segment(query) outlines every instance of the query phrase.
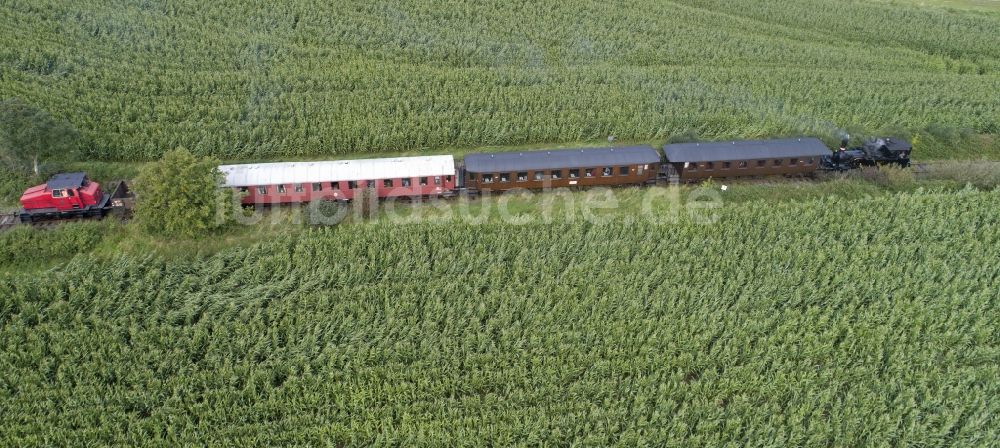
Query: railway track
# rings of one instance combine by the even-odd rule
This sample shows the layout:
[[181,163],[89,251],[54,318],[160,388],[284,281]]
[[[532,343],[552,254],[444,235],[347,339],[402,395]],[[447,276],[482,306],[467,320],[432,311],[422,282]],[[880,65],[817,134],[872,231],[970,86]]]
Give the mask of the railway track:
[[22,223],[18,214],[16,213],[5,213],[0,215],[0,232],[3,232],[11,230],[20,226],[29,226],[38,229],[50,229],[66,223],[75,222],[82,222],[92,220],[98,218],[78,218],[58,220],[58,219],[28,223]]
[[20,219],[16,213],[5,213],[0,215],[0,231],[5,231],[10,229],[20,224]]
[[[42,221],[30,223],[21,223],[18,212],[2,212],[0,215],[0,233],[23,225],[41,229],[52,228],[64,223],[71,222],[78,222],[90,220],[96,218],[78,218],[62,220],[56,220]],[[929,171],[929,167],[934,163],[919,163],[911,165],[910,169],[915,175],[920,176],[926,175]],[[738,181],[751,183],[758,182],[765,182],[768,178],[742,178]],[[823,180],[824,176],[821,174],[819,178]]]

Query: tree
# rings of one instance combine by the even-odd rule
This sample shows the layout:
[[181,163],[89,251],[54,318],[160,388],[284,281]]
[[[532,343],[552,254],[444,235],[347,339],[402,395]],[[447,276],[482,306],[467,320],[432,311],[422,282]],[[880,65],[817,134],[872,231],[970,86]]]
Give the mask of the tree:
[[63,119],[57,119],[45,111],[28,104],[16,98],[0,100],[0,158],[13,168],[22,169],[30,166],[32,171],[36,176],[40,174],[40,159],[51,158],[66,160],[74,158],[78,149],[80,134],[69,122]]
[[198,158],[183,147],[166,153],[162,159],[143,168],[134,185],[137,201],[135,212],[135,220],[149,232],[166,236],[195,237],[222,226],[229,220],[234,195],[230,189],[220,188],[224,177],[218,168],[219,161],[210,157]]

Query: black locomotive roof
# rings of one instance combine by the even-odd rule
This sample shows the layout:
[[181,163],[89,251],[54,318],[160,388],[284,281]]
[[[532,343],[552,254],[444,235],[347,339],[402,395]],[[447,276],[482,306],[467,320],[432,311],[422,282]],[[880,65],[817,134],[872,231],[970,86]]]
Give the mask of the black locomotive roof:
[[485,153],[467,154],[464,159],[466,170],[471,172],[486,173],[569,168],[576,168],[658,163],[662,160],[656,150],[649,146],[633,146],[614,148],[589,148],[516,152]]
[[86,178],[85,173],[79,172],[74,173],[69,173],[57,174],[50,178],[46,185],[49,190],[64,189],[69,188],[73,189],[82,187]]
[[912,151],[912,144],[905,139],[892,137],[886,137],[884,138],[878,138],[867,141],[867,144],[876,147],[886,146],[891,151]]
[[803,137],[786,139],[764,140],[670,144],[664,146],[664,153],[668,162],[695,162],[781,158],[821,156],[831,154],[830,150],[820,139]]

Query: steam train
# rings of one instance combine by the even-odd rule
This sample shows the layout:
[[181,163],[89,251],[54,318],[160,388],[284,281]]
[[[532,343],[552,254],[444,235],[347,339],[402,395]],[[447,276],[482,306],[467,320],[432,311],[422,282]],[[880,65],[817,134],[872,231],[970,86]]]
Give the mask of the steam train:
[[660,182],[690,183],[710,179],[773,176],[812,176],[818,171],[844,171],[869,166],[893,165],[909,167],[912,147],[905,139],[879,138],[865,142],[862,146],[848,149],[846,138],[838,151],[831,151],[819,138],[803,138],[672,144],[664,145],[662,152],[648,146],[609,147],[467,154],[460,160],[450,155],[353,160],[225,165],[220,167],[225,178],[224,187],[236,190],[245,206],[308,202],[321,199],[351,201],[360,190],[372,190],[378,198],[452,196],[461,193],[475,194],[523,189],[572,188],[578,187],[644,185]]
[[[649,146],[608,147],[468,154],[460,160],[451,155],[327,161],[225,165],[218,167],[224,176],[223,188],[235,189],[244,205],[261,205],[299,203],[323,199],[350,201],[362,190],[373,190],[378,198],[452,196],[462,192],[474,194],[522,189],[638,185],[666,182],[688,183],[709,179],[772,176],[810,176],[819,171],[843,171],[881,165],[909,166],[912,145],[904,139],[880,138],[867,141],[862,146],[848,149],[846,138],[837,151],[831,151],[820,139],[804,138],[668,144],[659,151]],[[21,197],[20,221],[25,223],[76,218],[101,218],[111,213],[126,214],[131,209],[133,197],[125,182],[118,182],[106,193],[83,173],[67,173],[54,176],[45,184],[29,188]]]

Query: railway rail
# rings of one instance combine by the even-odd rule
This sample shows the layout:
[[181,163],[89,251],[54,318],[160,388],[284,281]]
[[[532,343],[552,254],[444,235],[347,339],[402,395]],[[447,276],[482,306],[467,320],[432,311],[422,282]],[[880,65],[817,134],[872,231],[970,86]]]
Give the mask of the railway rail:
[[19,216],[15,213],[4,213],[0,215],[0,231],[8,230],[20,224]]
[[[104,216],[98,217],[82,217],[58,220],[60,219],[47,220],[25,223],[21,223],[19,212],[15,211],[8,211],[4,212],[0,212],[0,233],[21,226],[31,226],[32,228],[45,229],[52,228],[64,223],[71,222],[80,222],[98,219],[103,219]],[[933,163],[918,163],[910,165],[910,170],[917,176],[924,176],[928,174]],[[739,182],[753,183],[767,180],[765,178],[744,177],[746,178],[733,179]],[[128,220],[128,214],[117,214],[120,219],[124,220]],[[657,182],[661,185],[673,184],[677,182]],[[820,179],[828,178],[829,174],[820,176]]]

